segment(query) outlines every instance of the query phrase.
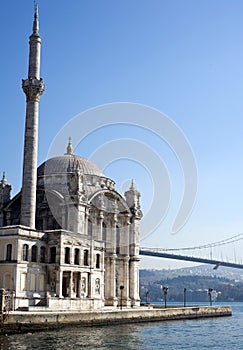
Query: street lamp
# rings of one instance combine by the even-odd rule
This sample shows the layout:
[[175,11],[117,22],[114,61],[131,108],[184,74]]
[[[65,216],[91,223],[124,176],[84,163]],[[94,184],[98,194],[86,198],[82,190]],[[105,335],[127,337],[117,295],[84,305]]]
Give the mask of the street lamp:
[[167,303],[167,298],[168,288],[169,287],[165,286],[163,288],[164,297],[165,307],[165,309],[167,305],[166,301]]
[[124,287],[122,284],[120,287],[120,308],[122,311],[122,292],[124,288]]
[[149,304],[149,292],[147,289],[146,294],[146,304]]
[[187,289],[185,287],[184,289],[184,307],[186,307],[186,293]]
[[212,294],[213,290],[214,289],[210,288],[209,287],[208,292],[210,302],[210,306],[212,306]]

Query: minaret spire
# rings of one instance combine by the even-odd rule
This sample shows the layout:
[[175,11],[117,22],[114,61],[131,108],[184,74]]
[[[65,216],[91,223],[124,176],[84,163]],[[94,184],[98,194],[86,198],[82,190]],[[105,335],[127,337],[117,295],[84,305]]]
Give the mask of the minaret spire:
[[40,77],[40,58],[41,38],[39,34],[38,9],[38,5],[36,5],[35,9],[33,25],[33,32],[30,37],[29,44],[29,57],[28,78],[22,81],[22,86],[23,90],[26,95],[26,114],[25,129],[24,152],[23,174],[22,185],[21,214],[21,218],[20,223],[26,227],[35,228],[36,195],[37,173],[37,158],[38,136],[39,100],[40,102],[40,97],[44,91],[44,85],[43,81]]
[[35,12],[34,16],[33,29],[33,33],[38,34],[39,30],[39,26],[38,13],[38,4],[35,4]]

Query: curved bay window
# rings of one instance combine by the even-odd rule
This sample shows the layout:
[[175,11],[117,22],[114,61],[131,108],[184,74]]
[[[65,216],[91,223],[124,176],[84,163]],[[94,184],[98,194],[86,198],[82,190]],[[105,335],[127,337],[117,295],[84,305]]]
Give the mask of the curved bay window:
[[28,261],[28,248],[29,248],[27,244],[23,244],[22,249],[22,260],[24,261]]
[[12,244],[7,244],[6,251],[6,255],[5,260],[7,261],[11,261],[12,259]]

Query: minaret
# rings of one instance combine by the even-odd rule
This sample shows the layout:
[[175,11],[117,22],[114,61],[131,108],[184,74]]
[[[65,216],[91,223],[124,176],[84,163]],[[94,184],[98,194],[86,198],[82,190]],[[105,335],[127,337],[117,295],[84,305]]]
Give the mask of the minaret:
[[29,56],[28,79],[22,80],[22,86],[23,90],[26,95],[26,115],[25,128],[24,151],[23,176],[22,183],[21,217],[20,224],[31,228],[35,228],[36,197],[37,169],[37,158],[38,136],[38,126],[39,104],[40,97],[44,90],[44,84],[40,76],[40,58],[41,38],[39,34],[38,7],[36,4],[33,25],[33,32],[30,37],[29,44]]

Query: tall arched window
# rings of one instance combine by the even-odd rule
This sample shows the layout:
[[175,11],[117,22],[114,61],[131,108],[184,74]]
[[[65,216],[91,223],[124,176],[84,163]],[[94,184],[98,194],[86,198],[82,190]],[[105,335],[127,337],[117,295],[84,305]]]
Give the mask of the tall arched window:
[[7,244],[6,251],[6,255],[5,260],[7,261],[11,261],[12,259],[12,244]]
[[32,262],[36,262],[37,260],[37,246],[33,245],[35,246],[32,246],[31,251],[31,260]]
[[84,250],[84,265],[86,266],[90,265],[89,264],[88,257],[89,259],[89,254],[88,250]]
[[70,264],[70,248],[69,247],[65,247],[64,254],[64,261],[66,264]]
[[28,245],[26,244],[24,244],[22,248],[22,260],[24,261],[28,261]]
[[75,265],[79,265],[80,250],[81,249],[75,248],[74,253],[74,263]]
[[50,250],[50,263],[56,263],[56,247],[51,247]]
[[116,253],[119,254],[120,252],[120,230],[118,226],[116,226]]
[[40,249],[40,262],[43,263],[45,262],[46,250],[44,246],[43,245]]

